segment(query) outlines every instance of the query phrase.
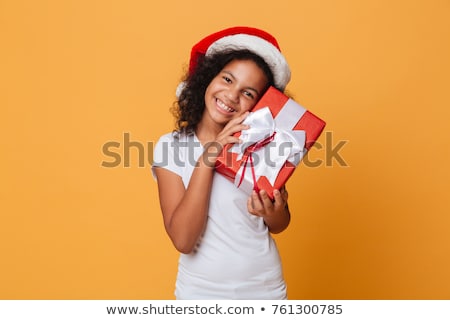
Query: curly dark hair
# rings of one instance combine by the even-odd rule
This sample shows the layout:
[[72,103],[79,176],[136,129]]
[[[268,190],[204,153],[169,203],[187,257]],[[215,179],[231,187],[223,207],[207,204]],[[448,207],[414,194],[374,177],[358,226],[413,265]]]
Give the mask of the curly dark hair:
[[256,63],[265,74],[268,80],[268,84],[264,91],[271,86],[275,87],[273,74],[267,63],[258,55],[248,50],[231,50],[227,51],[223,51],[207,57],[202,57],[198,62],[195,71],[191,74],[188,73],[184,78],[185,85],[179,96],[178,101],[175,102],[172,112],[176,119],[176,132],[193,133],[202,117],[205,107],[204,95],[209,84],[224,67],[233,60],[250,60]]

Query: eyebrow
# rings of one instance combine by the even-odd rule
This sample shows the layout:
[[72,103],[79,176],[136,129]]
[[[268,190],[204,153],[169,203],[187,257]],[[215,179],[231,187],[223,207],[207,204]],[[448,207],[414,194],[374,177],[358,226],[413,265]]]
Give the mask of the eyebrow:
[[[260,94],[258,90],[252,87],[246,87],[247,91],[248,90],[254,91],[258,96]],[[227,74],[231,76],[234,80],[236,79],[234,75],[229,71],[225,70],[222,71],[222,72]]]

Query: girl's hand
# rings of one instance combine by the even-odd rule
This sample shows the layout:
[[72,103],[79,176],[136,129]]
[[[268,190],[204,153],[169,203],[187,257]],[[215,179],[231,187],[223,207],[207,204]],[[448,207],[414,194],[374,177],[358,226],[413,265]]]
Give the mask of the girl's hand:
[[245,120],[249,113],[248,111],[229,121],[218,135],[216,138],[215,142],[223,148],[227,144],[239,143],[239,138],[234,136],[235,133],[249,128],[249,126],[241,123]]
[[247,201],[247,208],[249,213],[263,218],[271,233],[278,233],[284,230],[288,225],[290,221],[290,215],[287,203],[288,194],[285,188],[282,188],[281,191],[277,190],[273,191],[274,201],[269,198],[266,191],[262,190],[257,194],[255,190]]
[[217,136],[214,141],[210,142],[205,145],[205,152],[204,154],[207,158],[207,163],[213,166],[217,157],[223,149],[225,145],[230,144],[239,143],[240,141],[238,137],[234,136],[235,133],[249,128],[249,126],[242,123],[245,119],[249,113],[248,111],[241,115],[229,121],[222,130]]

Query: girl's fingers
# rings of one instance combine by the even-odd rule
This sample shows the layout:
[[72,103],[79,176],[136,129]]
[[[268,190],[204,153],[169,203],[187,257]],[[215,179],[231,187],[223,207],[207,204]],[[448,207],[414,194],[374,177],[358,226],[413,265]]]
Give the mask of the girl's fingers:
[[[273,194],[274,196],[274,202],[273,204],[275,208],[279,208],[284,207],[287,199],[285,199],[284,195],[278,190],[274,190]],[[287,195],[286,196],[287,198]]]
[[249,197],[247,201],[247,209],[249,213],[254,214],[255,214],[253,207],[253,202],[251,197]]
[[287,203],[287,193],[283,191],[274,190],[273,194],[274,198],[273,200],[269,197],[267,191],[262,190],[258,193],[253,191],[247,202],[248,212],[254,215],[264,217],[267,215],[271,215],[275,214],[286,207]]
[[247,111],[246,111],[235,119],[238,123],[240,123],[245,120],[245,119],[248,115],[251,112]]
[[271,209],[273,206],[273,204],[266,191],[265,190],[261,190],[259,193],[259,197],[264,208],[267,209]]
[[249,126],[242,123],[245,119],[249,113],[250,112],[246,112],[236,118],[229,121],[224,128],[223,132],[224,131],[226,131],[231,128],[235,128],[233,130],[234,132],[232,133],[239,131],[243,129],[247,129]]
[[264,207],[259,196],[256,192],[257,191],[253,191],[250,198],[251,200],[251,204],[254,211],[259,212],[264,209]]
[[229,127],[225,127],[223,131],[217,136],[216,141],[222,145],[225,145],[229,143],[238,143],[240,142],[239,137],[235,137],[234,134],[241,131],[249,128],[249,126],[248,125],[240,124],[236,124],[236,125]]
[[250,126],[242,123],[249,113],[248,111],[234,119],[230,120],[216,138],[215,142],[219,144],[222,148],[228,144],[240,143],[239,137],[234,136],[234,134],[241,131],[249,128]]
[[254,190],[249,198],[247,205],[248,205],[248,209],[250,213],[255,214],[259,216],[263,216],[273,209],[273,204],[266,191],[263,190],[258,193]]
[[280,187],[280,192],[284,201],[287,201],[288,199],[288,194],[287,190],[285,186],[284,185],[281,189]]

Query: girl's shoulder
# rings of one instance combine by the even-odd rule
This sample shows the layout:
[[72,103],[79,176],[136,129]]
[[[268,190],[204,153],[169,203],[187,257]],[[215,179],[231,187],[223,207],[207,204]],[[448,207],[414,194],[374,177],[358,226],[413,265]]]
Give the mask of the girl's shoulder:
[[159,138],[158,143],[170,143],[174,145],[192,142],[197,141],[197,139],[194,133],[188,133],[176,131],[172,131],[164,134]]
[[177,135],[177,133],[175,132],[169,132],[164,134],[159,137],[158,142],[167,142],[174,141],[175,139],[175,135]]

